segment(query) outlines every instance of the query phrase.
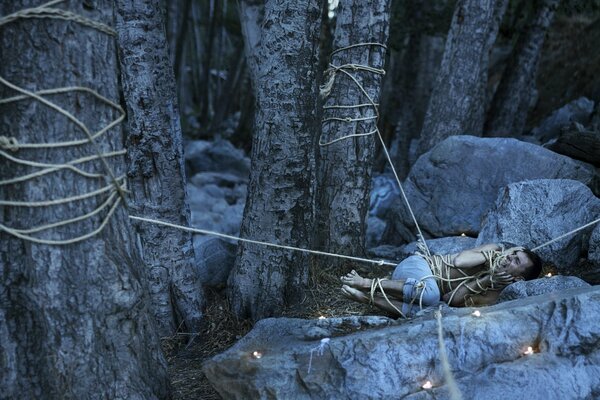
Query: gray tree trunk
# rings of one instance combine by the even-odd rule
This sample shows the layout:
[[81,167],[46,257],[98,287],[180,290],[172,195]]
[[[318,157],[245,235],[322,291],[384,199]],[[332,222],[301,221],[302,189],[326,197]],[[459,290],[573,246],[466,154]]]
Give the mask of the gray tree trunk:
[[535,81],[544,39],[560,0],[536,0],[534,7],[533,15],[526,29],[519,37],[493,99],[486,123],[485,136],[510,136],[519,135],[523,132],[536,88]]
[[[368,211],[375,143],[380,143],[376,133],[369,136],[348,138],[320,148],[318,183],[316,194],[317,248],[340,254],[363,255],[366,235],[366,216]],[[337,17],[333,48],[338,49],[361,43],[374,43],[387,44],[390,12],[390,0],[352,1],[341,1],[336,11]],[[344,108],[325,109],[323,117],[322,142],[332,141],[352,133],[360,134],[374,131],[377,126],[377,110],[372,107]],[[353,80],[342,72],[335,74],[335,80],[330,94],[325,101],[325,107],[369,104],[370,100]],[[331,64],[337,66],[356,64],[382,69],[385,62],[385,49],[379,46],[361,46],[333,53]],[[373,102],[379,103],[382,75],[370,72],[348,70],[361,85]],[[371,118],[363,121],[353,121],[327,120],[331,118]],[[321,261],[333,265],[339,264],[340,260],[329,258]]]
[[421,154],[449,136],[461,134],[468,134],[481,136],[484,122],[485,94],[488,72],[489,54],[497,35],[499,25],[509,0],[459,0],[456,5],[440,68],[426,114],[421,134],[418,153]]
[[[0,231],[0,397],[7,399],[88,399],[124,398],[133,399],[169,398],[169,384],[166,367],[151,313],[141,260],[125,208],[120,206],[100,233],[84,241],[68,245],[38,245]],[[70,21],[55,19],[20,19],[0,28],[0,75],[18,85],[33,91],[79,85],[94,89],[114,102],[119,98],[116,51],[114,38],[95,29]],[[0,105],[0,133],[17,136],[20,143],[54,142],[85,138],[84,133],[56,111],[35,100]],[[102,179],[84,177],[64,168],[31,180],[0,187],[0,199],[15,201],[42,201],[91,192],[109,183]],[[68,203],[43,207],[2,206],[0,212],[2,225],[25,229],[71,218],[94,209],[106,199],[104,195]],[[45,96],[72,113],[94,132],[109,124],[118,115],[115,111],[89,94],[81,91]],[[48,149],[22,149],[9,153],[13,157],[56,164],[97,153],[92,145],[84,145]],[[66,2],[61,7],[112,26],[113,2],[105,0],[93,2]],[[81,235],[99,227],[103,214],[85,220],[33,235],[40,238],[62,240]],[[122,127],[117,126],[95,141],[102,152],[123,149]],[[39,169],[16,164],[0,156],[0,180],[23,175]],[[38,0],[20,0],[0,3],[0,15],[4,16],[23,9],[40,5]],[[103,164],[97,160],[77,165],[88,172],[107,174]],[[123,156],[107,158],[118,177],[126,172]],[[16,92],[0,84],[0,98],[12,97]]]
[[[318,64],[318,44],[321,9],[315,0],[304,0],[295,2],[266,1],[259,44],[247,55],[256,95],[256,111],[251,160],[252,164],[248,197],[241,228],[242,237],[301,247],[309,247],[313,233],[315,165],[314,161],[315,143],[319,129],[319,122],[317,110],[318,96],[317,68]],[[308,257],[302,253],[247,244],[240,244],[235,265],[229,280],[229,295],[233,311],[240,317],[250,317],[257,319],[280,313],[286,302],[298,302],[308,279]],[[241,2],[243,8],[257,3]]]
[[[127,111],[128,182],[131,191],[130,214],[186,226],[190,224],[189,210],[186,201],[186,186],[181,129],[173,69],[170,62],[165,32],[164,15],[160,0],[140,0],[134,1],[116,0],[116,29],[118,37],[122,84]],[[167,336],[173,334],[179,325],[179,320],[183,320],[187,329],[193,332],[199,331],[204,301],[203,291],[194,263],[194,252],[191,233],[143,222],[136,223],[136,228],[140,235],[144,258],[149,272],[153,309],[159,328],[159,334]]]
[[397,22],[404,34],[398,40],[404,45],[398,50],[391,49],[390,63],[383,86],[385,96],[381,104],[387,108],[382,110],[382,114],[387,120],[385,127],[394,127],[390,147],[390,154],[399,177],[403,179],[409,174],[412,160],[409,156],[411,142],[419,137],[434,82],[437,75],[444,50],[444,43],[454,8],[454,1],[445,1],[411,0],[394,6],[402,8],[401,17]]

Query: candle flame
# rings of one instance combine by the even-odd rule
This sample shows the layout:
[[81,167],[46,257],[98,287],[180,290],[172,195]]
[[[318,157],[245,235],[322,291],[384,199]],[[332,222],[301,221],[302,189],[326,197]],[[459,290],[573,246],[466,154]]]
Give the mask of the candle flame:
[[478,310],[476,310],[471,314],[476,317],[480,317],[481,316],[481,312]]
[[552,273],[548,273],[544,276],[548,277],[552,277]]
[[431,389],[433,386],[431,382],[430,381],[426,381],[426,383],[422,385],[422,388],[425,389]]
[[534,353],[533,348],[530,346],[528,346],[527,350],[523,353],[526,355],[530,355]]
[[260,359],[262,357],[262,353],[258,351],[254,351],[253,353],[252,351],[252,356],[257,359]]
[[326,319],[326,317],[322,315],[317,318],[320,320]]

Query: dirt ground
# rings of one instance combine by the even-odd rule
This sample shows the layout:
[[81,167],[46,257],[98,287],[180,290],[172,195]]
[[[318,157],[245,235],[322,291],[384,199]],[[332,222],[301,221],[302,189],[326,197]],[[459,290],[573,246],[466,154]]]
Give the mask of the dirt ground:
[[[250,320],[238,321],[230,311],[224,292],[208,291],[207,296],[207,305],[203,330],[193,342],[189,345],[190,335],[182,332],[172,337],[162,339],[162,346],[168,361],[174,400],[202,399],[211,400],[222,399],[212,387],[202,372],[202,363],[211,357],[226,350],[253,328]],[[285,310],[283,316],[301,318],[317,318],[321,316],[328,317],[347,315],[382,314],[369,306],[352,302],[342,297],[339,293],[341,287],[340,276],[354,269],[366,277],[383,277],[392,272],[390,267],[348,265],[335,269],[313,269],[305,300],[298,306]]]

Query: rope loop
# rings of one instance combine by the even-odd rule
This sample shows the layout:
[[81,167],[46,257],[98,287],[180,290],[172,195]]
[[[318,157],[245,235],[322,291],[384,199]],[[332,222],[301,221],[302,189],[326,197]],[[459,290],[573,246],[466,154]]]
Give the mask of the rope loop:
[[19,145],[19,141],[14,137],[0,136],[0,147],[1,147],[14,152],[18,151],[20,149]]

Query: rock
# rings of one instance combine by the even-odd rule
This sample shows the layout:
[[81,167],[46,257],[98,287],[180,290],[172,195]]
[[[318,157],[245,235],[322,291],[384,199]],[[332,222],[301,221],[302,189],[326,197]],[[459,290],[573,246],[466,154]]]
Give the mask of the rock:
[[[481,138],[470,136],[453,136],[443,141],[418,159],[404,184],[404,188],[418,222],[425,234],[434,237],[457,236],[463,233],[475,237],[480,230],[482,217],[494,203],[500,189],[509,183],[542,178],[557,179],[561,178],[577,180],[585,184],[593,184],[595,177],[595,170],[592,166],[555,153],[536,145],[507,138]],[[415,240],[415,231],[411,218],[404,204],[387,215],[386,220],[389,227],[384,238],[384,243],[392,243],[401,236],[405,243]]]
[[391,210],[398,206],[400,200],[401,201],[399,188],[395,179],[390,175],[376,175],[372,181],[372,188],[370,194],[369,216],[381,218],[385,218]]
[[[572,230],[586,224],[600,216],[600,200],[594,196],[588,187],[574,180],[536,180],[511,184],[500,191],[496,203],[487,215],[476,244],[503,241],[512,242],[529,248],[533,248]],[[572,269],[577,267],[580,256],[587,248],[591,227],[535,251],[546,261],[555,265],[562,275],[572,275]]]
[[370,248],[366,251],[370,258],[375,259],[384,259],[382,260],[398,263],[406,258],[405,253],[402,248],[402,246],[386,245],[381,245],[379,246]]
[[[456,236],[454,237],[449,237],[433,239],[428,239],[426,242],[429,249],[432,254],[451,254],[458,253],[464,250],[476,247],[476,239],[466,236]],[[417,251],[417,242],[415,241],[403,246],[400,253],[403,259],[413,254]]]
[[247,180],[249,176],[250,162],[249,158],[245,156],[243,150],[235,148],[231,143],[222,139],[220,139],[213,142],[209,142],[200,140],[187,142],[184,149],[186,168],[188,172],[188,176],[193,175],[199,172],[216,172],[234,174]]
[[196,236],[194,239],[194,247],[196,263],[202,285],[219,289],[226,286],[227,280],[230,272],[234,264],[237,246],[220,238],[214,237],[204,237]]
[[[588,259],[592,267],[596,272],[595,275],[600,275],[600,224],[596,224],[594,228],[590,237],[589,243],[588,254]],[[600,281],[599,279],[595,281]]]
[[191,222],[193,227],[238,236],[246,198],[247,185],[244,180],[234,174],[205,172],[196,174],[191,180],[187,187],[188,198],[191,214]]
[[594,110],[594,102],[584,97],[574,100],[552,113],[542,121],[538,127],[531,130],[530,135],[536,137],[540,143],[545,143],[550,140],[556,138],[560,135],[562,129],[575,122],[584,125],[588,123]]
[[528,281],[519,281],[512,284],[505,288],[501,293],[498,302],[508,301],[531,296],[536,296],[549,293],[558,292],[568,289],[583,287],[589,287],[590,285],[581,279],[573,276],[553,276],[551,277],[545,277]]
[[[440,361],[436,321],[431,315],[405,322],[396,322],[381,318],[374,328],[352,322],[332,324],[318,320],[266,319],[258,322],[249,334],[228,350],[206,362],[203,369],[208,379],[224,399],[449,399]],[[600,330],[600,286],[566,290],[549,296],[538,296],[515,300],[480,309],[482,316],[471,316],[472,309],[455,309],[451,312],[445,311],[442,322],[446,351],[455,379],[464,399],[592,399],[600,392]],[[426,380],[432,381],[433,388],[427,391],[422,388]],[[531,356],[523,354],[529,345],[536,351]]]

